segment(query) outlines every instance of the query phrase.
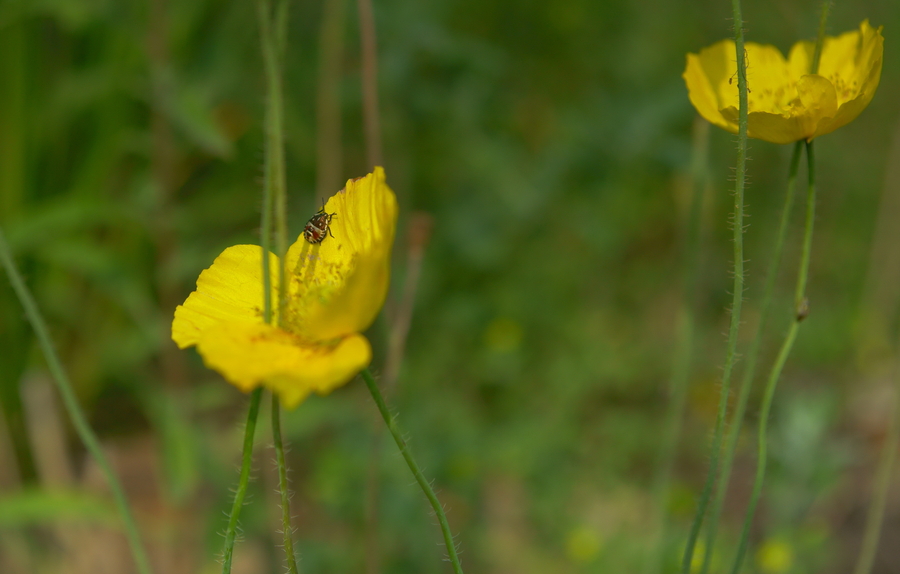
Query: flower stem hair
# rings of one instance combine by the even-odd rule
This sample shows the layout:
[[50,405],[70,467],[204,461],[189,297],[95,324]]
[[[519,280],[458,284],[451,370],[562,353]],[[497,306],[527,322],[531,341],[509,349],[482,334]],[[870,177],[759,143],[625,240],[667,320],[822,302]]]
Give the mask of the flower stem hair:
[[[767,465],[767,429],[776,386],[796,338],[800,324],[809,314],[809,305],[806,295],[806,290],[811,254],[816,202],[815,169],[815,158],[813,141],[806,141],[808,179],[805,222],[802,247],[794,298],[793,319],[766,384],[761,406],[758,431],[757,465],[751,497],[746,512],[737,550],[732,569],[732,574],[738,574],[741,570],[748,543],[749,531],[762,489]],[[824,41],[827,18],[830,8],[829,0],[825,0],[822,5],[818,36],[815,53],[820,55]],[[818,70],[818,57],[814,57],[810,73],[815,74]]]
[[438,518],[449,560],[453,567],[455,574],[463,574],[452,534],[443,508],[430,484],[425,478],[409,449],[408,442],[404,439],[394,416],[390,413],[376,382],[367,367],[361,373],[377,407],[398,447],[403,457]]
[[734,277],[730,325],[720,395],[708,472],[691,527],[682,562],[682,574],[690,574],[694,550],[702,523],[715,485],[730,391],[731,376],[735,359],[744,288],[743,220],[744,212],[744,193],[746,173],[748,111],[746,66],[742,10],[740,0],[732,0],[739,98],[739,112],[737,150],[737,162],[735,176],[734,205],[733,219]]
[[722,467],[722,473],[710,513],[710,522],[706,532],[706,543],[701,574],[708,574],[719,520],[730,480],[730,475],[744,418],[755,376],[757,361],[764,336],[778,271],[781,261],[794,201],[797,174],[803,149],[803,141],[795,143],[791,159],[786,192],[777,237],[767,272],[763,295],[759,310],[759,322],[745,362],[741,384],[729,431],[725,443],[725,456]]
[[223,574],[230,574],[238,521],[245,496],[247,491],[252,461],[252,454],[255,431],[261,397],[262,389],[258,388],[251,393],[250,401],[243,439],[242,460],[238,484],[235,493],[225,534],[225,543],[223,552],[222,569]]

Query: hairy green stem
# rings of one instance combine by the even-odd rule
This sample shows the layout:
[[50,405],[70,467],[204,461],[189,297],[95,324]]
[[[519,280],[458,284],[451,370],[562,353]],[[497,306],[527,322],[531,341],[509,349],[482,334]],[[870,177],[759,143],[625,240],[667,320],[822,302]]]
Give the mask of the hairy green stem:
[[[266,117],[265,181],[263,191],[263,204],[261,218],[261,237],[262,283],[264,306],[264,319],[268,324],[273,322],[273,314],[270,262],[273,211],[275,216],[276,234],[276,251],[279,256],[279,294],[284,292],[285,274],[283,262],[286,251],[286,203],[281,112],[281,82],[278,63],[279,52],[283,50],[285,34],[286,6],[283,1],[278,5],[276,32],[272,33],[267,0],[259,0],[258,5],[261,35],[261,41],[268,86],[268,103]],[[236,532],[238,520],[249,480],[254,435],[261,397],[262,389],[258,388],[252,392],[244,438],[242,461],[239,481],[226,532],[223,556],[223,574],[230,573]],[[293,560],[292,544],[284,544],[289,563]],[[278,416],[273,406],[273,433]],[[284,299],[279,295],[279,309]],[[277,436],[280,445],[280,423]],[[286,529],[287,537],[291,529]]]
[[701,574],[708,574],[719,521],[727,492],[732,468],[739,438],[755,375],[757,361],[767,323],[778,270],[780,266],[794,200],[796,182],[803,146],[802,141],[795,144],[790,163],[786,193],[775,244],[767,272],[763,295],[759,311],[759,321],[756,333],[748,351],[737,402],[732,418],[732,422],[725,443],[725,456],[722,467],[722,474],[710,514],[710,522],[706,532],[706,543]]
[[16,266],[10,248],[0,227],[0,261],[5,269],[14,290],[34,331],[58,390],[75,429],[86,448],[100,468],[109,486],[122,521],[136,567],[141,574],[151,574],[149,562],[141,541],[136,524],[123,489],[105,455],[79,404],[66,372],[57,354],[45,322],[33,298]]
[[748,544],[749,532],[757,504],[761,494],[767,465],[767,428],[776,387],[782,371],[797,335],[800,324],[808,315],[809,307],[806,297],[806,289],[811,253],[815,213],[816,190],[815,185],[815,156],[812,142],[806,142],[809,182],[807,192],[806,213],[803,242],[794,301],[794,317],[771,372],[767,381],[761,407],[758,434],[757,468],[750,500],[747,508],[737,551],[732,569],[732,574],[738,574],[742,567]]
[[733,297],[725,363],[723,370],[720,398],[712,444],[709,467],[706,479],[692,524],[682,561],[681,574],[690,574],[695,547],[711,495],[715,485],[727,411],[731,377],[735,360],[744,286],[743,224],[747,145],[748,99],[742,11],[740,0],[732,0],[733,18],[735,25],[735,38],[739,102],[738,139],[737,143],[738,151],[735,179],[733,224],[734,272]]
[[[287,208],[286,181],[283,138],[283,109],[282,62],[286,45],[287,0],[279,0],[273,22],[270,15],[271,11],[268,0],[259,0],[257,4],[260,27],[261,45],[267,82],[266,132],[265,209],[273,209],[275,224],[275,252],[279,260],[278,279],[278,312],[276,322],[283,317],[288,294],[285,264],[285,258],[288,248],[286,212]],[[293,546],[289,490],[280,423],[280,402],[277,394],[272,395],[272,432],[278,470],[282,517],[283,547],[290,574],[297,574],[297,564]],[[268,277],[263,277],[266,285]],[[264,257],[268,250],[264,249]]]
[[[747,548],[750,528],[763,485],[767,462],[767,427],[775,390],[782,370],[791,350],[801,322],[805,319],[809,311],[806,290],[811,253],[815,211],[815,159],[813,143],[806,142],[808,177],[806,212],[803,243],[794,300],[794,317],[767,382],[762,402],[758,432],[757,468],[750,500],[747,508],[737,551],[732,569],[732,574],[738,574],[742,567]],[[830,8],[830,0],[825,0],[822,4],[816,45],[810,73],[817,74],[824,42],[825,31]]]
[[406,462],[420,487],[429,501],[438,519],[443,536],[449,559],[453,567],[455,574],[462,574],[462,570],[450,528],[442,505],[411,454],[407,441],[404,439],[394,416],[390,413],[376,382],[367,367],[361,374],[375,402],[377,407]]
[[[283,260],[288,248],[286,214],[287,209],[285,165],[283,139],[283,106],[281,64],[281,55],[284,51],[287,10],[285,0],[280,0],[276,10],[276,22],[271,22],[269,2],[265,0],[259,0],[257,4],[260,27],[261,42],[267,85],[265,174],[263,215],[264,223],[267,217],[274,215],[275,235],[275,252],[281,262],[279,266],[279,313],[286,300],[285,275]],[[263,229],[265,243],[272,228]],[[266,276],[265,269],[268,265],[264,256],[264,279]]]
[[282,528],[284,549],[290,574],[297,574],[297,564],[293,548],[291,515],[290,508],[290,497],[284,451],[281,434],[280,415],[280,403],[277,395],[273,394],[272,399],[271,411],[273,442],[276,455],[282,513]]
[[242,459],[239,481],[236,489],[231,511],[229,515],[229,520],[225,534],[225,544],[223,554],[223,574],[230,574],[234,547],[239,516],[248,487],[252,460],[252,454],[255,431],[262,391],[261,387],[257,388],[251,394],[243,442]]

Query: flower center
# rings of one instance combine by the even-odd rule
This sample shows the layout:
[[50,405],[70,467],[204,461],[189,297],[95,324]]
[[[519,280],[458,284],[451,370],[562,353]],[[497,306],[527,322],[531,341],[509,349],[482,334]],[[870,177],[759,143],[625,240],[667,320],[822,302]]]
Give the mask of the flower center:
[[748,107],[750,111],[761,111],[781,113],[793,109],[797,103],[797,90],[796,83],[789,83],[780,85],[776,87],[767,87],[757,90],[753,90],[752,85],[748,94]]

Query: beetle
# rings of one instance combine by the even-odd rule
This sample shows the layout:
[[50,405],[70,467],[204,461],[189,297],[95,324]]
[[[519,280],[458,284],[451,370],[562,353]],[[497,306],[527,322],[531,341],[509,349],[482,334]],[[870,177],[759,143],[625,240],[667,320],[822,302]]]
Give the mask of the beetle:
[[334,238],[329,227],[331,220],[338,214],[334,213],[326,213],[324,206],[310,218],[304,227],[303,234],[304,238],[311,244],[320,244],[325,238],[327,234]]

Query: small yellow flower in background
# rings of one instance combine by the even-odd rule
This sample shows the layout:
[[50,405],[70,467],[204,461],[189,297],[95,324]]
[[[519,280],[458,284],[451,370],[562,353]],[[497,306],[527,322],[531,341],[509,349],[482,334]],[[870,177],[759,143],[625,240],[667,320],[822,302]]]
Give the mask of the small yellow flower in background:
[[197,288],[175,312],[171,336],[180,348],[196,346],[206,365],[246,393],[261,385],[278,394],[285,407],[294,408],[312,391],[323,395],[344,384],[371,362],[371,346],[362,333],[374,320],[385,300],[390,276],[390,257],[397,217],[397,203],[380,166],[371,174],[348,182],[345,188],[330,198],[323,210],[335,214],[329,225],[330,233],[321,243],[313,245],[301,237],[289,248],[286,258],[287,295],[279,313],[278,294],[279,257],[270,254],[273,324],[264,323],[261,247],[252,245],[239,245],[227,248],[197,279]]
[[[706,546],[703,540],[698,540],[695,546],[695,550],[692,557],[690,571],[693,574],[699,573],[702,569],[706,551]],[[722,559],[721,554],[718,550],[714,548],[710,560],[710,571],[722,571]]]
[[495,353],[505,353],[513,351],[520,347],[523,337],[523,331],[521,325],[510,318],[500,317],[492,320],[485,329],[484,336],[484,343],[489,350]]
[[[794,44],[787,61],[776,47],[749,42],[745,45],[748,88],[748,136],[774,143],[789,143],[804,139],[809,140],[831,132],[855,119],[870,102],[879,84],[882,66],[883,47],[882,26],[874,30],[866,19],[857,30],[834,37],[825,37],[818,74],[809,74],[815,49],[815,42],[804,41]],[[738,93],[734,40],[723,40],[694,54],[687,54],[687,65],[683,74],[691,102],[705,120],[734,133],[738,131]]]
[[566,551],[569,558],[574,561],[580,563],[586,563],[591,561],[598,556],[602,549],[603,543],[600,533],[594,528],[584,525],[573,528],[567,533],[566,540]]
[[772,538],[767,540],[761,545],[756,554],[756,561],[762,573],[769,574],[783,574],[789,571],[793,565],[794,559],[794,553],[791,545],[782,539]]

